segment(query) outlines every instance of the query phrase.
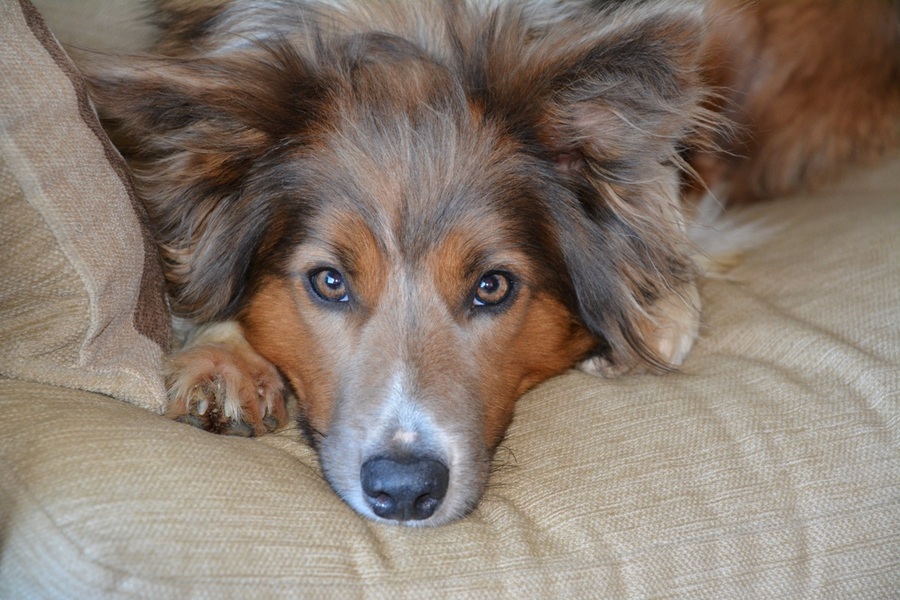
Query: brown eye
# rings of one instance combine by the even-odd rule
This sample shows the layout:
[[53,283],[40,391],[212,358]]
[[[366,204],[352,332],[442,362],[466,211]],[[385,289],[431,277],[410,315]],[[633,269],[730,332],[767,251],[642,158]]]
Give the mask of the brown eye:
[[510,296],[513,289],[513,283],[509,276],[500,272],[493,271],[485,274],[479,281],[476,287],[473,302],[473,306],[478,307],[489,307],[496,306],[506,301]]
[[349,294],[347,285],[343,274],[335,269],[329,268],[324,268],[312,272],[309,277],[310,286],[316,295],[327,302],[344,303],[349,301]]

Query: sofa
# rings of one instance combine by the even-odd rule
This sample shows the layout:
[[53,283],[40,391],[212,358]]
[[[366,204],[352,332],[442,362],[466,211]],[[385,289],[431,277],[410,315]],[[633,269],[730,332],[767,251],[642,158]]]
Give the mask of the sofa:
[[441,528],[419,529],[380,525],[358,516],[332,492],[297,427],[253,439],[217,436],[165,419],[161,362],[170,338],[158,258],[123,163],[101,131],[69,54],[86,49],[117,51],[142,48],[153,35],[142,0],[4,0],[0,5],[0,383],[0,598],[63,598],[896,598],[900,592],[900,161],[894,156],[808,194],[745,208],[733,216],[766,232],[729,273],[702,280],[703,334],[679,373],[598,379],[573,371],[544,383],[520,399],[512,426],[495,457],[491,482],[479,507],[465,519]]

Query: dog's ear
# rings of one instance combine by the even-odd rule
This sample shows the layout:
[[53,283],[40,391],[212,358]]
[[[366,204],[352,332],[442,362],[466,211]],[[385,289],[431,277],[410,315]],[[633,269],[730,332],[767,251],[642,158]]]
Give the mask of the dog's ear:
[[711,124],[697,67],[703,29],[701,11],[686,3],[665,3],[656,9],[650,4],[579,15],[577,24],[550,23],[547,35],[535,35],[525,50],[495,46],[495,57],[506,56],[506,60],[485,65],[484,103],[487,113],[500,116],[527,151],[544,159],[565,192],[551,199],[548,208],[557,227],[559,241],[577,297],[579,317],[598,339],[598,350],[621,371],[639,363],[665,369],[680,361],[683,353],[672,351],[665,332],[686,327],[668,320],[696,322],[695,307],[673,311],[674,298],[694,299],[693,275],[679,199],[680,153],[686,140]]
[[264,234],[272,217],[272,202],[260,202],[260,194],[279,191],[260,189],[262,185],[276,186],[281,177],[262,175],[282,162],[272,153],[287,152],[316,118],[323,91],[311,68],[286,45],[271,44],[233,57],[183,59],[143,56],[117,58],[87,57],[82,61],[92,97],[105,127],[132,167],[140,194],[145,202],[162,248],[174,310],[197,319],[223,318],[236,310],[254,277],[248,272],[260,247],[266,243]]

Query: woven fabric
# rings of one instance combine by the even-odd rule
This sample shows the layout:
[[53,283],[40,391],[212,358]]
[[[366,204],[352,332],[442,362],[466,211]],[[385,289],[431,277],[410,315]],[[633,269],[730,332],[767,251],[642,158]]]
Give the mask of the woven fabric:
[[521,399],[513,426],[498,453],[490,486],[476,513],[456,524],[433,530],[415,530],[370,523],[348,509],[320,477],[315,454],[294,430],[250,440],[214,436],[102,397],[18,381],[0,382],[0,540],[0,597],[289,598],[298,597],[625,598],[890,598],[896,594],[900,559],[900,163],[894,162],[827,192],[754,210],[781,228],[726,279],[706,281],[702,291],[706,306],[704,335],[681,374],[601,380],[573,373],[547,382]]
[[162,300],[162,276],[158,256],[143,227],[139,208],[121,158],[110,145],[91,109],[78,73],[44,25],[34,8],[25,2],[4,2],[0,7],[0,81],[0,233],[4,242],[0,247],[0,375],[107,393],[158,412],[165,402],[159,366],[163,350],[168,345],[169,319]]

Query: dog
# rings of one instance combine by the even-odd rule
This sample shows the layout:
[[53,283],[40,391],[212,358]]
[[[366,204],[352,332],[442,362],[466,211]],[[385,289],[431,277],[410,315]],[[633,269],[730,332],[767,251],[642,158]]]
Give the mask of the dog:
[[216,433],[260,436],[289,422],[286,398],[295,397],[302,427],[318,452],[325,476],[336,492],[358,513],[381,522],[419,526],[443,525],[470,513],[484,492],[492,456],[512,418],[516,399],[537,384],[574,367],[598,376],[677,370],[699,333],[696,248],[688,235],[694,199],[704,194],[732,204],[782,196],[832,177],[839,167],[872,160],[896,146],[900,133],[900,3],[893,0],[628,1],[372,0],[157,0],[160,38],[152,54],[86,61],[85,70],[100,118],[132,168],[164,261],[171,306],[184,334],[183,347],[169,358],[170,416]]

